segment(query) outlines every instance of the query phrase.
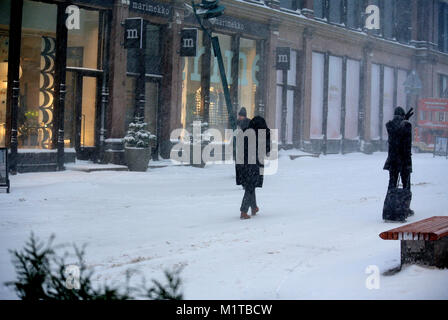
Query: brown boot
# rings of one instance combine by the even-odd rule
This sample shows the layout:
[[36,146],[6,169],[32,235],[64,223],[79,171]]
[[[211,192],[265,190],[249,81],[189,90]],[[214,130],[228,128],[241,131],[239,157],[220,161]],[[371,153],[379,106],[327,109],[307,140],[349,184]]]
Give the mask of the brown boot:
[[257,207],[253,208],[251,210],[251,215],[254,216],[256,215],[259,210],[259,208]]
[[246,213],[244,212],[241,212],[241,214],[240,219],[243,220],[252,218]]

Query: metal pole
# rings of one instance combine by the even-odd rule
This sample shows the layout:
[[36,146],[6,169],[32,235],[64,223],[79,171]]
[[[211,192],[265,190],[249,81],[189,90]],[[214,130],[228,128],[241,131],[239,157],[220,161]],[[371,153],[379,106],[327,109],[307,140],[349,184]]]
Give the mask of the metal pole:
[[104,56],[102,66],[103,71],[102,80],[101,106],[101,112],[100,119],[101,123],[100,134],[99,157],[99,162],[104,163],[105,161],[105,138],[107,130],[106,129],[106,113],[108,102],[109,95],[107,81],[108,81],[109,55],[108,57],[109,49],[108,43],[109,41],[109,15],[103,12],[103,25],[104,31],[103,42],[104,46],[103,48]]
[[146,39],[145,25],[144,21],[142,19],[141,25],[142,31],[141,36],[142,38],[140,42],[140,46],[137,50],[138,54],[138,66],[139,74],[137,78],[136,89],[136,96],[134,117],[136,122],[144,121],[144,114],[146,101],[145,98],[145,76],[146,72],[145,63],[145,45],[143,45]]
[[230,125],[232,129],[236,130],[236,125],[234,113],[229,90],[224,66],[221,52],[218,37],[212,37],[212,44],[215,56],[216,58],[217,56],[218,65],[220,72],[221,80],[224,92],[224,95],[227,107],[229,118]]
[[201,28],[204,32],[211,40],[215,57],[217,58],[218,66],[219,67],[221,80],[224,92],[224,95],[228,112],[230,125],[233,130],[237,129],[236,128],[236,123],[233,108],[231,101],[230,91],[229,90],[224,66],[218,37],[212,37],[211,33],[204,26],[201,20],[197,14],[194,4],[194,1],[192,1],[192,7],[197,21]]
[[66,13],[65,11],[67,6],[66,4],[58,5],[57,18],[56,50],[55,73],[55,103],[54,107],[55,113],[55,120],[54,124],[55,128],[54,132],[57,150],[57,171],[65,170],[64,163],[64,114],[66,90],[66,73],[67,43],[68,31],[65,25]]

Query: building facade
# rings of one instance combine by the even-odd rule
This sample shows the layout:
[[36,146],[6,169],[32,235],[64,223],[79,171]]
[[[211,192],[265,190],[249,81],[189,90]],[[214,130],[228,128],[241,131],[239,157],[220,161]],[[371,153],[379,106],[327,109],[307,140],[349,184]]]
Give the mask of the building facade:
[[[116,163],[124,163],[122,138],[135,115],[139,77],[138,49],[124,49],[124,22],[126,18],[141,17],[144,21],[145,36],[144,117],[150,131],[158,137],[157,149],[153,155],[168,158],[171,147],[170,134],[176,128],[189,128],[194,120],[200,120],[221,131],[229,127],[229,119],[218,68],[209,39],[199,29],[196,57],[180,57],[181,30],[198,27],[192,14],[181,0],[106,0],[62,1],[0,0],[0,75],[2,83],[0,102],[0,145],[10,149],[10,167],[13,172],[63,170],[64,163],[80,159]],[[391,118],[394,106],[416,107],[418,98],[448,98],[448,1],[442,0],[221,0],[226,9],[225,14],[211,22],[212,33],[219,37],[234,113],[245,106],[249,117],[260,114],[266,118],[270,127],[279,129],[279,145],[284,148],[294,147],[317,153],[373,152],[386,149],[387,135],[384,124]],[[379,30],[365,30],[366,7],[373,4],[379,9]],[[404,83],[413,71],[421,80],[422,87],[416,95],[407,93]],[[289,70],[277,70],[277,48],[289,48]],[[67,28],[66,23],[72,12],[71,5],[79,9],[79,28]]]

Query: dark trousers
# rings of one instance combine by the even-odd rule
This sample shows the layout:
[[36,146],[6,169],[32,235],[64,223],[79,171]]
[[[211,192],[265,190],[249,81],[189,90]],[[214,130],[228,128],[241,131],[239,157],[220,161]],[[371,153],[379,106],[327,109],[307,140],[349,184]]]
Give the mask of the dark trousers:
[[257,207],[256,200],[255,188],[251,187],[245,187],[245,191],[241,206],[240,211],[243,212],[247,213],[250,206],[253,209]]
[[411,190],[410,173],[408,170],[401,170],[403,171],[395,170],[390,170],[389,173],[389,177],[390,175],[388,190],[392,189],[397,187],[397,184],[399,175],[400,175],[403,186],[404,189]]

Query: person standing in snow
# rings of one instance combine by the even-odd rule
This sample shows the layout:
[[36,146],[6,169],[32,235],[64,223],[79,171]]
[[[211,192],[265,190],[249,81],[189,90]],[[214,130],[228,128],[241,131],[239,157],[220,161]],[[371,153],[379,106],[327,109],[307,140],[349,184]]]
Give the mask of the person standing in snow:
[[[244,132],[248,127],[251,119],[247,118],[247,112],[245,107],[242,107],[239,112],[238,114],[237,121],[237,127]],[[235,160],[235,169],[236,173],[237,185],[241,185],[243,183],[239,180],[241,177],[241,170],[243,165],[238,163],[237,164]],[[234,160],[236,156],[234,153],[234,154]],[[234,147],[235,145],[235,139],[234,141]],[[237,151],[234,148],[234,152]]]
[[244,131],[248,128],[249,124],[249,123],[251,119],[247,118],[247,111],[245,107],[242,107],[239,112],[238,114],[237,121],[237,127]]
[[[243,147],[239,145],[236,147],[244,150],[237,150],[237,152],[244,152],[244,162],[237,172],[236,183],[238,185],[242,185],[245,190],[240,209],[240,219],[248,219],[251,217],[247,214],[250,206],[252,216],[255,216],[259,209],[256,202],[256,198],[255,189],[263,187],[263,176],[260,170],[264,165],[264,156],[270,152],[270,131],[264,118],[256,115],[249,123],[247,130],[253,130],[255,135],[256,148],[251,148],[247,145],[251,141],[245,137]],[[261,130],[265,130],[265,150],[259,150],[259,147],[264,148],[263,144],[259,144],[259,138],[262,138]],[[255,162],[250,160],[255,159]]]
[[[412,158],[411,147],[412,149],[412,125],[408,120],[413,115],[413,111],[412,107],[406,114],[404,109],[398,106],[394,111],[394,115],[393,119],[386,123],[386,127],[388,134],[388,156],[383,169],[389,171],[389,181],[388,190],[390,190],[397,187],[398,178],[400,175],[404,190],[405,189],[410,190],[411,186]],[[409,209],[409,215],[413,215],[413,211]]]

